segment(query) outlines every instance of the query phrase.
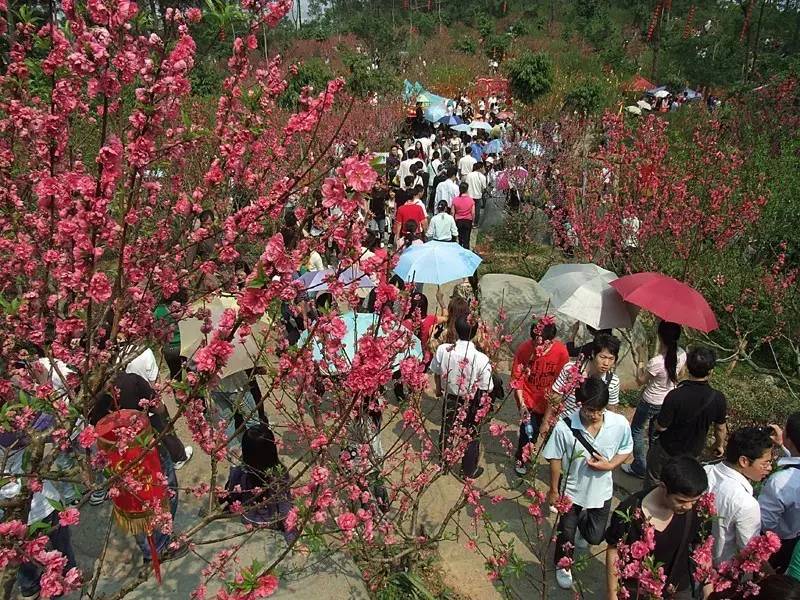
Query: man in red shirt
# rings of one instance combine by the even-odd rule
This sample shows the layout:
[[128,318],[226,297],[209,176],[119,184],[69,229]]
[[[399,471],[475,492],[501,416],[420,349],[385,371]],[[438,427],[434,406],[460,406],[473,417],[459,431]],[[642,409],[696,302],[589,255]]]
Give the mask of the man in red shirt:
[[420,204],[413,202],[407,202],[396,209],[394,227],[394,238],[396,243],[400,239],[400,235],[404,228],[405,222],[413,220],[420,225],[418,231],[425,231],[427,227],[427,214]]
[[[521,423],[517,451],[515,457],[515,470],[518,475],[525,475],[527,471],[523,457],[523,450],[528,443],[536,443],[540,435],[546,433],[551,415],[554,409],[547,400],[550,389],[563,367],[569,360],[567,348],[561,341],[555,339],[557,332],[555,324],[551,322],[543,324],[535,322],[531,325],[530,334],[531,338],[521,344],[515,354],[511,374],[511,385],[515,390],[515,396],[520,413]],[[537,334],[537,328],[542,329]]]

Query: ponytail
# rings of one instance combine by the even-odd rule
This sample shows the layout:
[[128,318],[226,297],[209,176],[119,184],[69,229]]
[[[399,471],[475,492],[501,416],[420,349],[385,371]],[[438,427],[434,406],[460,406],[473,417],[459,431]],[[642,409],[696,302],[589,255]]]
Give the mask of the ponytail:
[[660,321],[658,328],[658,335],[666,350],[664,357],[664,365],[669,378],[673,383],[677,383],[677,357],[678,343],[681,333],[681,329],[680,325],[666,321]]

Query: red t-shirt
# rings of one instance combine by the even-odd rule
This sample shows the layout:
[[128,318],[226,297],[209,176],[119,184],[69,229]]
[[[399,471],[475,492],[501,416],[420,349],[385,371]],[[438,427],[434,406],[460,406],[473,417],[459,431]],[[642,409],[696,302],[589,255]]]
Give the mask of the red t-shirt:
[[426,218],[425,211],[417,204],[409,202],[397,208],[395,217],[398,224],[399,222],[401,233],[406,222],[410,220],[415,220],[420,227]]
[[474,218],[475,202],[471,197],[465,194],[455,197],[452,201],[453,214],[454,220],[470,220]]
[[548,352],[540,357],[532,359],[535,347],[533,340],[529,339],[522,343],[515,354],[512,369],[512,388],[521,389],[526,407],[532,412],[540,415],[544,415],[547,405],[547,396],[554,382],[569,359],[567,348],[560,340],[554,340]]

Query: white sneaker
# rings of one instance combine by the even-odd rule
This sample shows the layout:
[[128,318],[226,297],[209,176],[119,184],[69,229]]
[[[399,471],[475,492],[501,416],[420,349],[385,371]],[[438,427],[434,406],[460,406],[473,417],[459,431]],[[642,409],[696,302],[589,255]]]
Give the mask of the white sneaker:
[[576,550],[584,550],[588,549],[590,545],[588,541],[584,538],[580,531],[580,529],[576,528],[576,531],[574,543]]
[[573,585],[573,579],[572,574],[570,569],[564,569],[558,568],[556,571],[556,579],[557,583],[561,589],[571,589]]
[[185,446],[184,451],[185,449],[186,459],[183,461],[179,461],[174,464],[175,470],[179,470],[183,468],[191,459],[193,455],[193,446]]

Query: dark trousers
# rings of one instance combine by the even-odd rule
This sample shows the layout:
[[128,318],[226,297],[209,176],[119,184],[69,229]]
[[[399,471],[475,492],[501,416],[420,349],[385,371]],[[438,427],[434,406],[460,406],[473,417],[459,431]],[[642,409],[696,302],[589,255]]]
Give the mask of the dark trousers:
[[[542,421],[544,415],[535,414],[531,412],[530,417],[528,421],[524,421],[520,424],[519,439],[515,459],[518,463],[522,461],[524,447],[529,443],[536,443],[539,431]],[[525,431],[526,427],[525,428],[526,423],[530,423],[533,431],[533,439],[529,438]]]
[[[464,424],[468,431],[469,441],[461,462],[462,473],[467,477],[474,475],[478,467],[480,447],[480,441],[475,421],[477,411],[484,392],[479,390],[471,400],[467,410],[467,414]],[[458,396],[447,394],[444,399],[442,415],[442,426],[440,430],[439,441],[440,452],[443,456],[445,450],[450,446],[451,433],[460,407],[465,400]]]
[[[53,550],[60,552],[68,560],[63,573],[76,566],[76,562],[72,545],[69,528],[60,526],[58,522],[58,512],[54,511],[42,521],[53,527],[48,535],[48,546]],[[40,589],[40,580],[43,570],[39,565],[29,562],[25,562],[20,565],[17,576],[17,580],[21,593],[26,596],[34,596]]]
[[473,225],[472,220],[466,219],[467,220],[461,219],[455,221],[458,233],[458,241],[461,246],[467,249],[470,249],[470,236]]
[[[162,350],[162,355],[168,367],[170,374],[170,379],[174,381],[183,381],[183,371],[182,371],[184,360],[180,355],[180,346],[177,344],[166,344]],[[164,444],[168,450],[171,458],[173,462],[182,462],[188,459],[185,450],[185,446],[173,429],[163,439]],[[163,416],[166,423],[170,421],[170,417],[165,406]]]
[[666,451],[658,440],[654,440],[650,445],[646,458],[646,471],[644,489],[654,486],[660,481],[660,476],[663,466],[672,456]]
[[781,540],[781,546],[779,550],[769,558],[770,565],[774,568],[777,573],[785,573],[790,563],[795,548],[800,538],[795,538],[791,539],[785,539]]
[[[559,519],[554,557],[554,563],[558,564],[559,560],[564,557],[572,558],[573,554],[576,531],[579,530],[583,537],[592,545],[598,544],[603,540],[611,507],[611,499],[608,499],[603,506],[599,508],[586,509],[574,503],[570,510]],[[563,548],[566,543],[572,544],[570,548]]]

